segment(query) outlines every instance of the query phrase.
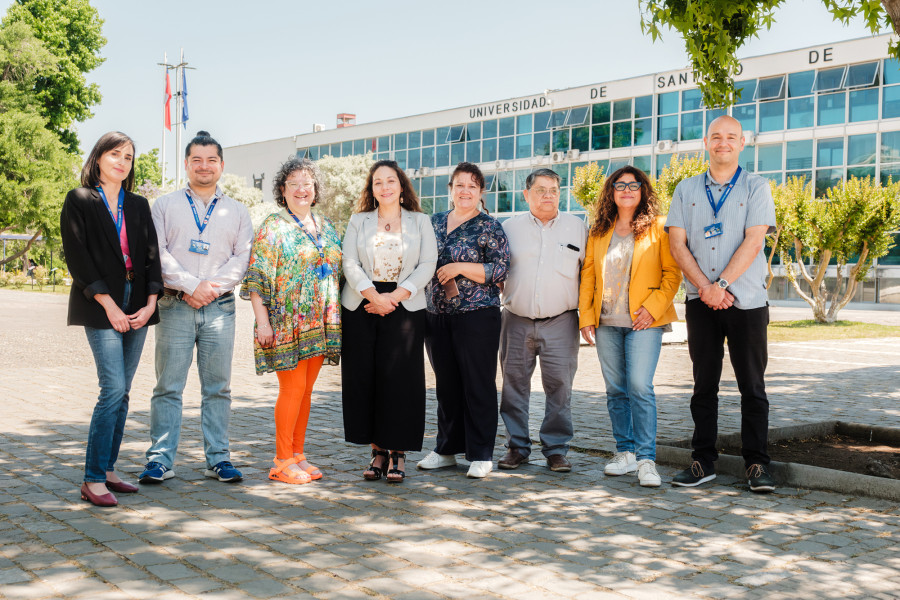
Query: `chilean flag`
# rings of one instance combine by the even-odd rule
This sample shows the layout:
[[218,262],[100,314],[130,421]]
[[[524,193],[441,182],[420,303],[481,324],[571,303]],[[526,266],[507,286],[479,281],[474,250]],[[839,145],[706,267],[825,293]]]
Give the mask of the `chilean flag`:
[[164,100],[164,126],[171,132],[171,117],[170,104],[172,96],[170,82],[169,74],[167,69],[166,74],[166,80]]

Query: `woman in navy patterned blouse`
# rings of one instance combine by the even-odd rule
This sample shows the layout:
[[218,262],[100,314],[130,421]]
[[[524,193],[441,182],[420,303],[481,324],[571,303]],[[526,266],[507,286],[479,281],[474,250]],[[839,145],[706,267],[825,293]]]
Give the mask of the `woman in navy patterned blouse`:
[[437,270],[426,291],[427,309],[426,349],[435,373],[438,404],[438,429],[435,450],[417,464],[419,469],[432,469],[456,465],[456,454],[463,453],[470,464],[468,477],[482,478],[492,470],[492,457],[498,422],[496,377],[500,330],[500,300],[501,284],[507,277],[509,265],[508,241],[499,222],[487,214],[483,199],[485,177],[475,164],[463,162],[455,168],[449,184],[453,210],[432,216],[438,247]]

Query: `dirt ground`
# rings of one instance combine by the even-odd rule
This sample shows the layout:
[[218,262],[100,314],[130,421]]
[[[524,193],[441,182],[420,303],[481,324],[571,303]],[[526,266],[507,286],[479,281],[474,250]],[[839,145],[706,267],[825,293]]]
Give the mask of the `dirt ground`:
[[[887,478],[900,479],[900,447],[862,440],[839,434],[830,434],[825,436],[805,439],[795,439],[770,442],[768,448],[772,461],[797,463]],[[724,454],[740,456],[740,448],[729,447],[722,450]]]

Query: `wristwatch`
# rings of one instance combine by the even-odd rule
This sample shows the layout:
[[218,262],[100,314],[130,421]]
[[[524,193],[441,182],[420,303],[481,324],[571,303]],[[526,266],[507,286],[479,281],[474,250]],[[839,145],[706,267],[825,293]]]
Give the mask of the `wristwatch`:
[[726,280],[720,277],[715,280],[715,284],[722,289],[726,289],[729,287],[730,283]]

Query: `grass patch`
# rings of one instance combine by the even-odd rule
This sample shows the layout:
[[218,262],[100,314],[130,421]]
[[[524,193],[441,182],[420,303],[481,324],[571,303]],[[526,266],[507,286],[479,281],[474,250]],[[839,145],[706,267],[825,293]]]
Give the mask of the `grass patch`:
[[814,320],[796,320],[792,321],[785,321],[771,322],[768,327],[768,342],[783,342],[837,339],[900,337],[900,326],[894,326],[847,321],[836,321],[830,324],[819,323]]

